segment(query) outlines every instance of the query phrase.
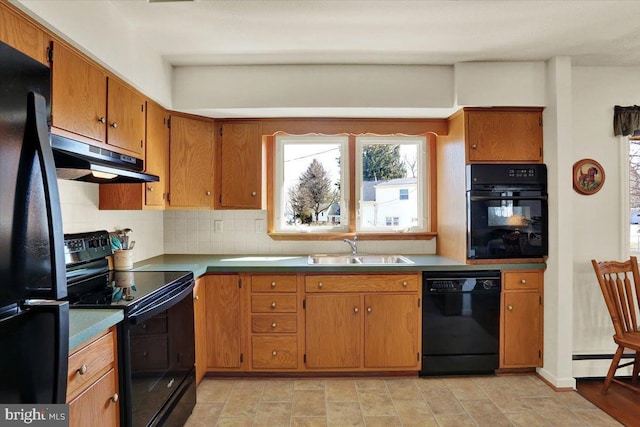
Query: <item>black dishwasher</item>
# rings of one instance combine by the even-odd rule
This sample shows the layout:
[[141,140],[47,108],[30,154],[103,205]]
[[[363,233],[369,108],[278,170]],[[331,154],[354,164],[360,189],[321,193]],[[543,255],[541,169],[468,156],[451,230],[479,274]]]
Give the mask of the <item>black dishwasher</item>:
[[421,376],[446,375],[479,374],[493,373],[498,367],[499,359],[499,328],[501,281],[499,271],[482,271],[436,272],[423,272],[422,352],[423,356]]

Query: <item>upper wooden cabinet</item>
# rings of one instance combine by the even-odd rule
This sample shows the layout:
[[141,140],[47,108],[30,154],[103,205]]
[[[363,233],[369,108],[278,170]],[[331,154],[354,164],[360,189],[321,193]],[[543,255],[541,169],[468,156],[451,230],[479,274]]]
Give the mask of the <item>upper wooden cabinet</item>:
[[154,102],[146,101],[146,148],[145,171],[150,174],[157,175],[160,181],[141,184],[100,184],[99,195],[99,208],[103,210],[129,210],[152,209],[164,209],[168,187],[167,182],[169,178],[168,164],[169,160],[169,118],[168,111]]
[[145,119],[145,98],[132,88],[118,81],[88,59],[65,45],[55,41],[51,43],[52,91],[52,133],[62,133],[67,132],[90,144],[101,145],[112,150],[144,159]]
[[543,163],[542,108],[513,108],[464,108],[459,118],[454,115],[453,120],[464,120],[464,133],[466,152],[466,163]]
[[48,65],[46,54],[47,45],[44,31],[40,29],[8,4],[2,2],[0,5],[0,40],[42,63]]
[[216,198],[216,209],[262,209],[262,174],[264,169],[262,165],[264,157],[262,151],[262,141],[260,131],[260,124],[256,122],[222,122],[217,125],[218,141],[217,147]]
[[214,192],[213,188],[214,176],[214,124],[212,120],[194,118],[172,115],[170,129],[170,154],[169,205],[173,208],[205,208],[214,209]]

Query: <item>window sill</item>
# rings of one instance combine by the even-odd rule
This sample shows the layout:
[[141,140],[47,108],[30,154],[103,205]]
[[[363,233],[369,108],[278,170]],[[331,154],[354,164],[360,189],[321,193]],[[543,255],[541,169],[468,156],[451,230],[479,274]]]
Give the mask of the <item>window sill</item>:
[[349,238],[357,235],[358,241],[377,240],[431,240],[437,236],[437,232],[419,232],[397,233],[297,233],[275,232],[267,233],[271,239],[279,241],[298,241],[313,240],[320,241],[341,240],[345,238]]

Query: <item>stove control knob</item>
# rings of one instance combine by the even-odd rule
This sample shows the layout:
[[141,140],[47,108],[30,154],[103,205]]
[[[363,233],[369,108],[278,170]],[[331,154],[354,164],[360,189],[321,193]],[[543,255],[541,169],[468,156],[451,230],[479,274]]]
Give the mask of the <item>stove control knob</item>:
[[491,280],[484,280],[482,283],[484,289],[491,289],[493,286],[493,284]]

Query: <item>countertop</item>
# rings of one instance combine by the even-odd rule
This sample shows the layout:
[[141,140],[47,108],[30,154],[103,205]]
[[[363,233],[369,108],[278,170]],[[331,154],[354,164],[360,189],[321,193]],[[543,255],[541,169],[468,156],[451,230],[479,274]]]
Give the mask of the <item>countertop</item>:
[[195,277],[208,273],[250,272],[382,272],[425,271],[501,270],[512,269],[536,269],[545,268],[545,263],[505,264],[465,264],[443,257],[435,255],[403,255],[415,264],[397,265],[311,265],[307,263],[307,255],[205,255],[177,254],[175,255],[163,255],[144,260],[134,264],[134,271],[192,271]]
[[70,309],[69,330],[69,350],[70,350],[89,340],[103,331],[123,320],[123,310],[119,309],[74,309]]

